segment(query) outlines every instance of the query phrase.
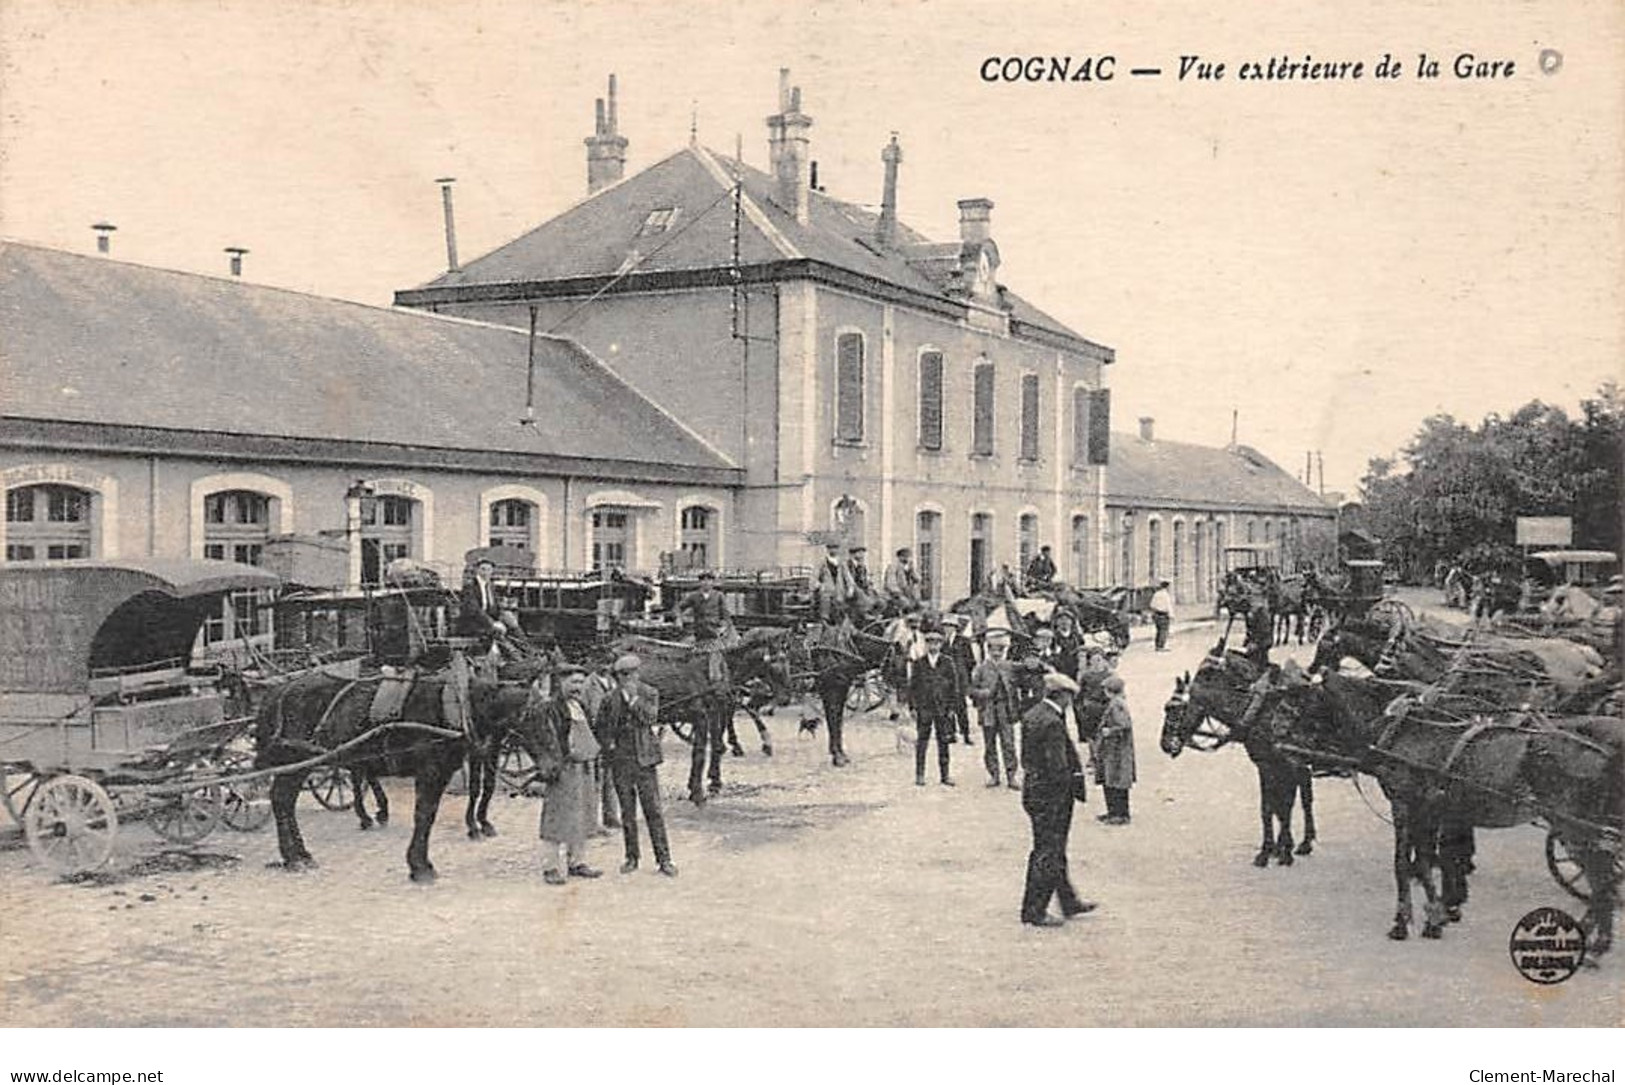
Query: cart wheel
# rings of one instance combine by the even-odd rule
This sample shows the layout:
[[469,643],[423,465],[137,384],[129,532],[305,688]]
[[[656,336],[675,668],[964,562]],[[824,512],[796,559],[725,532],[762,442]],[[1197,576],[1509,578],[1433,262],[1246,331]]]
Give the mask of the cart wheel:
[[348,771],[338,766],[329,765],[316,768],[307,779],[307,788],[325,810],[344,811],[353,809],[354,795]]
[[148,825],[159,835],[170,842],[185,845],[195,844],[210,835],[223,818],[224,800],[221,788],[216,785],[209,785],[161,801],[147,816]]
[[673,722],[669,725],[673,733],[682,741],[686,743],[692,743],[693,735],[693,724],[688,721],[681,721],[677,722]]
[[[1553,829],[1548,832],[1545,844],[1547,866],[1554,879],[1568,893],[1580,900],[1590,901],[1592,887],[1582,862],[1557,831]],[[1613,855],[1614,878],[1617,885],[1625,877],[1625,853],[1615,851]]]
[[104,865],[111,856],[119,822],[112,799],[100,785],[81,776],[66,774],[51,778],[39,786],[24,817],[25,836],[35,857],[62,876],[91,871]]
[[890,691],[884,679],[877,674],[871,673],[853,684],[849,689],[846,702],[847,711],[854,714],[862,714],[872,711],[884,703]]
[[498,758],[497,767],[498,779],[504,787],[516,791],[522,788],[533,779],[535,771],[535,763],[528,750],[514,736],[510,735],[505,738]]
[[4,786],[0,788],[0,805],[19,829],[23,826],[24,820],[34,798],[43,781],[42,777],[33,772],[5,775],[2,782]]
[[225,786],[221,819],[229,829],[240,832],[253,832],[263,827],[272,817],[269,778],[261,778]]
[[1368,610],[1368,615],[1374,618],[1385,618],[1395,620],[1408,627],[1415,623],[1415,615],[1411,608],[1401,600],[1390,598],[1383,598],[1373,603]]

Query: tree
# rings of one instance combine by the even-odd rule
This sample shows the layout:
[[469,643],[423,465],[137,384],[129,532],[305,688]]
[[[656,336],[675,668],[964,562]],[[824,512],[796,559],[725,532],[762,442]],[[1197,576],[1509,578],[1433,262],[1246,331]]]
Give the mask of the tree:
[[1475,430],[1447,415],[1429,416],[1402,452],[1403,467],[1388,458],[1372,458],[1360,488],[1371,530],[1384,541],[1385,557],[1412,577],[1425,576],[1438,562],[1457,562],[1469,551],[1486,562],[1512,544],[1518,515],[1570,516],[1575,524],[1574,545],[1620,552],[1621,468],[1625,453],[1625,398],[1613,381],[1582,403],[1582,419],[1572,421],[1562,409],[1534,400],[1505,417],[1490,415]]

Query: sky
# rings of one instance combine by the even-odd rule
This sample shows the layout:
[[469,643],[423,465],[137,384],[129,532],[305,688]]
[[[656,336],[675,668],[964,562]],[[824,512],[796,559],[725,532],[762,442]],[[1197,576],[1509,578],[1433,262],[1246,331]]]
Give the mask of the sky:
[[[1444,411],[1471,423],[1538,398],[1571,409],[1620,371],[1625,343],[1625,7],[1611,2],[1245,5],[904,2],[701,3],[372,0],[0,0],[0,237],[93,252],[92,222],[115,222],[114,258],[224,275],[226,245],[248,247],[244,277],[255,282],[378,304],[444,270],[438,176],[454,175],[459,254],[465,263],[583,199],[594,99],[615,72],[630,174],[680,149],[696,126],[701,143],[764,167],[781,66],[801,88],[824,189],[854,203],[879,203],[882,148],[894,130],[901,144],[900,217],[932,238],[957,238],[957,199],[989,197],[1004,284],[1118,355],[1108,372],[1116,429],[1151,415],[1159,438],[1223,445],[1238,411],[1238,436],[1298,474],[1309,451],[1320,451],[1327,490],[1353,491],[1371,456],[1395,454],[1428,415]],[[981,75],[987,57],[1113,56],[1110,81],[989,83]],[[1364,62],[1360,80],[1241,80],[1242,64],[1282,56]],[[1451,70],[1458,54],[1513,62],[1511,78],[1461,79]],[[1179,79],[1180,56],[1225,63],[1223,79]],[[1385,52],[1404,66],[1398,79],[1373,75]],[[1437,79],[1416,76],[1421,52],[1441,62]]]

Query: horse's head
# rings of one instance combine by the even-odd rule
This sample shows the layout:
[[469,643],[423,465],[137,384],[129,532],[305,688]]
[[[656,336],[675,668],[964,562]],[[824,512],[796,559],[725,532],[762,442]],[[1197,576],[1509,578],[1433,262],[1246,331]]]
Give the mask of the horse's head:
[[1164,720],[1159,742],[1163,752],[1172,758],[1177,758],[1183,751],[1186,742],[1194,730],[1194,723],[1187,725],[1186,718],[1190,702],[1189,689],[1191,679],[1188,672],[1176,678],[1174,689],[1164,705]]
[[747,631],[739,646],[728,652],[729,667],[737,683],[741,686],[759,682],[765,683],[771,691],[773,701],[780,706],[789,704],[793,694],[790,648],[791,637],[788,629],[763,627]]
[[1211,674],[1214,669],[1211,656],[1193,676],[1188,673],[1176,680],[1175,689],[1164,706],[1164,722],[1159,742],[1164,753],[1176,758],[1186,747],[1209,752],[1230,741],[1231,735],[1221,713],[1216,713],[1213,695],[1215,687]]

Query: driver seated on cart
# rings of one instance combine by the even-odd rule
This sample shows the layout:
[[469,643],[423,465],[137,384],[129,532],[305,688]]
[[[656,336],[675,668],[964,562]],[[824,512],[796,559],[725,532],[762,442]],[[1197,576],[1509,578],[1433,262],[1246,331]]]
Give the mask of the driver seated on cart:
[[734,640],[733,629],[725,608],[723,594],[717,590],[715,573],[705,569],[699,575],[697,588],[683,596],[676,605],[675,616],[693,638],[695,647],[706,651],[708,658],[708,676],[713,681],[724,681],[727,677],[722,651],[725,646]]
[[504,609],[497,596],[493,579],[495,565],[490,559],[481,559],[475,564],[474,574],[464,585],[460,601],[458,628],[459,635],[477,639],[480,654],[511,656],[517,653],[509,640],[511,634],[518,632],[518,621],[513,613]]

